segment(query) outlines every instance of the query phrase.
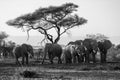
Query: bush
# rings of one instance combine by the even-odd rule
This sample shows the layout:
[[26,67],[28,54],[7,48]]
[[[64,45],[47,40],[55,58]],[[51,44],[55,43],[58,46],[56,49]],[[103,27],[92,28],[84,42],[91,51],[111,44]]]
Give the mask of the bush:
[[120,60],[120,49],[115,49],[117,48],[113,47],[109,49],[107,55],[107,61],[112,62],[119,62]]

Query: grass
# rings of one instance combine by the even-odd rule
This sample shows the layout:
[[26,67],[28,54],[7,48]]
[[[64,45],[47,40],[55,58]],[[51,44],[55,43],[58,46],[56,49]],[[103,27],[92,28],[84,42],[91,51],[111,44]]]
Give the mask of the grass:
[[[15,60],[11,60],[7,59],[3,61],[0,61],[0,80],[45,80],[43,79],[48,80],[53,80],[51,79],[58,80],[58,79],[65,80],[80,80],[78,79],[85,80],[107,80],[109,79],[114,80],[118,79],[119,80],[120,78],[120,71],[119,73],[120,69],[120,63],[115,63],[99,64],[100,63],[92,64],[83,64],[85,63],[79,64],[68,64],[70,65],[62,64],[56,64],[56,63],[51,65],[50,63],[49,65],[47,61],[46,64],[41,64],[40,62],[42,61],[37,62],[33,60],[30,60],[30,64],[28,66],[26,65],[22,67],[16,65],[14,61]],[[22,73],[27,70],[28,71],[32,71],[37,73],[37,75],[32,78],[25,78],[19,74]]]

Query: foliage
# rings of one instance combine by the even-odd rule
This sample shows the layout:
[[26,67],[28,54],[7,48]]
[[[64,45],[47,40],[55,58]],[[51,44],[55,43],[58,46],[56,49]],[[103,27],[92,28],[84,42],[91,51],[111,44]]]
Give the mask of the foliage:
[[118,49],[120,49],[120,44],[119,44],[115,47]]
[[102,34],[98,33],[99,34],[87,34],[86,37],[89,38],[99,41],[103,41],[108,39],[108,37]]
[[[77,11],[78,5],[71,3],[68,3],[64,4],[60,6],[51,6],[44,8],[40,8],[36,10],[32,13],[29,13],[18,17],[12,20],[10,20],[6,23],[11,26],[15,26],[17,28],[21,28],[25,27],[27,28],[27,32],[31,31],[29,30],[34,30],[38,31],[45,36],[43,40],[44,41],[48,39],[49,41],[53,43],[57,43],[60,39],[60,36],[65,33],[70,29],[76,26],[82,25],[86,23],[87,21],[87,20],[83,18],[78,16],[77,14],[73,14],[74,11]],[[54,36],[48,32],[50,30],[55,28],[57,36],[55,39],[55,36]]]
[[0,40],[2,40],[8,37],[8,34],[4,32],[0,32]]
[[8,36],[8,34],[4,32],[0,32],[0,46],[4,46],[5,44],[4,38],[5,40]]
[[115,62],[119,62],[120,60],[120,49],[117,49],[117,48],[113,46],[114,47],[111,47],[108,51],[107,56],[107,60],[110,61]]
[[8,41],[6,44],[7,47],[15,47],[16,43],[12,41]]

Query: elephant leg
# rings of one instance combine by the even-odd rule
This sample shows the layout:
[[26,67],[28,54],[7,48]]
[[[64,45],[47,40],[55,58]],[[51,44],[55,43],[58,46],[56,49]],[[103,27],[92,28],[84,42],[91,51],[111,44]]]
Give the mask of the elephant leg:
[[80,63],[84,62],[84,56],[82,55],[77,55],[78,63]]
[[102,51],[100,54],[101,59],[101,63],[104,63],[104,53]]
[[22,65],[24,65],[24,55],[22,58]]
[[107,50],[105,50],[104,53],[104,61],[106,64],[107,60],[106,62],[107,54]]
[[68,64],[72,63],[72,59],[70,58],[65,58],[66,64]]
[[106,53],[103,53],[103,63],[106,63]]
[[49,55],[49,59],[51,64],[53,64],[53,56],[51,55]]
[[50,61],[52,65],[53,63],[53,59],[51,57]]
[[27,65],[29,61],[28,56],[27,54],[26,56],[26,63]]
[[82,59],[81,55],[77,55],[78,64],[79,63],[83,62],[82,61]]
[[85,60],[85,54],[80,56],[82,57],[81,58],[82,62],[86,61]]
[[89,53],[88,53],[86,54],[85,55],[85,63],[89,63]]
[[62,64],[61,57],[58,57],[58,64]]
[[106,60],[107,56],[105,52],[104,56],[104,60],[105,64],[107,61]]
[[67,61],[68,64],[71,64],[72,63],[72,59],[70,57]]
[[76,63],[76,56],[73,56],[73,63]]
[[92,53],[93,63],[96,63],[96,53]]
[[16,59],[16,64],[20,65],[20,63],[17,57]]

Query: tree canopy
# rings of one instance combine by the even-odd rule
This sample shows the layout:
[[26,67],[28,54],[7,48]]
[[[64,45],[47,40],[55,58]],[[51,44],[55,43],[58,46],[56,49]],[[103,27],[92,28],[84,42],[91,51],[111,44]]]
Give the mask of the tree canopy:
[[8,34],[4,32],[0,32],[0,40],[2,40],[8,37]]
[[[76,26],[82,25],[88,22],[87,21],[87,20],[82,17],[80,17],[76,14],[73,14],[74,11],[77,11],[78,5],[71,3],[68,3],[64,4],[60,6],[50,6],[45,8],[41,8],[41,7],[33,12],[34,13],[29,13],[18,17],[12,20],[7,21],[7,24],[11,26],[15,26],[17,28],[22,28],[26,27],[27,29],[28,34],[30,30],[36,30],[38,31],[45,36],[43,40],[43,41],[48,40],[53,43],[57,43],[60,39],[61,35],[62,35],[68,31],[70,29]],[[57,34],[57,35],[56,39],[52,34],[48,33],[49,29],[50,31],[51,29],[55,29]]]

